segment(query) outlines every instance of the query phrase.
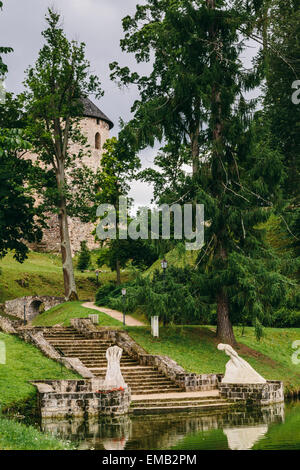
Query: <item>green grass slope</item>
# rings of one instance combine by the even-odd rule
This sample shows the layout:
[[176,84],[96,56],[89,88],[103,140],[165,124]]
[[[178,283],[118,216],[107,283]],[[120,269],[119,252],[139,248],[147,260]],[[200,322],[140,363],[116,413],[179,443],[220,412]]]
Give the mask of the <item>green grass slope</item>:
[[[4,258],[0,260],[0,304],[7,300],[29,295],[40,295],[63,296],[64,292],[63,277],[61,261],[61,256],[53,254],[30,252],[27,260],[23,263],[18,263],[13,257],[13,253],[8,253]],[[97,289],[95,271],[97,253],[92,252],[92,265],[90,270],[82,273],[75,268],[75,277],[79,298],[85,300],[93,300]],[[110,281],[115,281],[116,274],[104,267],[101,271],[99,277],[101,285]],[[122,274],[122,280],[128,280],[128,272],[125,270]],[[76,255],[73,262],[76,268],[77,260]]]
[[0,410],[21,405],[29,400],[34,399],[36,392],[35,387],[29,383],[29,381],[36,380],[74,379],[80,376],[63,367],[58,363],[45,357],[37,348],[32,345],[26,343],[16,336],[0,333],[0,341],[4,342],[6,351],[6,364],[0,364]]
[[[188,371],[198,373],[221,373],[225,371],[225,365],[228,360],[227,356],[216,348],[218,342],[215,336],[213,327],[184,326],[180,327],[168,327],[160,329],[160,339],[152,338],[149,328],[139,327],[126,328],[130,335],[150,354],[168,355]],[[262,375],[267,379],[274,380],[283,380],[287,391],[300,391],[300,364],[296,365],[292,362],[292,355],[295,351],[292,347],[293,341],[300,340],[300,329],[278,329],[266,328],[264,337],[259,343],[255,338],[253,328],[245,328],[245,333],[242,337],[240,328],[235,328],[235,333],[239,346],[236,351],[246,360]]]
[[[183,252],[177,248],[170,251],[165,255],[165,259],[167,260],[168,264],[177,267],[181,268],[187,265],[194,265],[196,261],[199,251],[197,250],[191,251],[187,251]],[[162,271],[161,264],[161,258],[152,264],[151,267],[147,269],[144,273],[144,275],[148,275],[151,277],[156,270]]]
[[83,307],[82,306],[80,300],[75,302],[67,302],[52,308],[38,316],[31,322],[35,326],[52,326],[58,324],[65,326],[69,326],[71,318],[87,318],[89,314],[98,314],[100,326],[108,326],[117,327],[122,326],[122,323],[107,315],[99,311]]

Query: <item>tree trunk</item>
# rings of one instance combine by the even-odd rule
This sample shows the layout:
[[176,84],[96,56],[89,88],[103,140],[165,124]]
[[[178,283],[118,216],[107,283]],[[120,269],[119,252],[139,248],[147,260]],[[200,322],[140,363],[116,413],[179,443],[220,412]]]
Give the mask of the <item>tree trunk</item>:
[[237,343],[235,339],[231,322],[229,316],[229,306],[228,297],[223,288],[222,288],[217,295],[217,329],[216,333],[217,337],[222,343],[229,344],[233,346]]
[[193,176],[197,175],[199,171],[199,129],[198,131],[192,134],[191,137],[192,160],[192,170]]
[[[222,140],[223,136],[222,107],[222,96],[217,82],[212,85],[212,107],[211,105],[213,129],[212,130],[214,146],[213,151],[213,157],[217,163],[215,170],[216,190],[216,197],[220,198],[220,187],[222,187],[222,177],[223,171],[220,167],[222,159]],[[232,326],[229,316],[229,297],[222,286],[216,296],[217,308],[217,329],[216,333],[217,337],[221,342],[232,345],[236,344]],[[221,227],[217,236],[219,240],[219,252],[218,254],[226,269],[227,253],[222,241],[223,232],[223,228]],[[212,23],[209,33],[211,42],[214,43],[216,48],[218,39],[214,22]],[[213,10],[215,9],[215,0],[207,0],[207,7]],[[218,60],[216,56],[213,60]]]
[[116,264],[117,281],[117,285],[120,285],[121,283],[121,275],[120,264],[119,259],[117,259]]
[[[223,343],[232,345],[232,346],[236,344],[236,342],[232,326],[229,315],[229,301],[228,296],[223,287],[222,286],[216,296],[217,306],[217,326],[216,335],[219,340]],[[226,251],[220,242],[219,249],[219,255],[223,262],[226,263],[227,257]]]
[[[62,261],[64,282],[65,296],[68,301],[78,300],[78,298],[75,281],[70,240],[65,197],[61,193],[59,204],[59,212],[58,217],[60,232]],[[64,182],[64,171],[63,166],[57,171],[57,179],[59,190],[63,192]]]

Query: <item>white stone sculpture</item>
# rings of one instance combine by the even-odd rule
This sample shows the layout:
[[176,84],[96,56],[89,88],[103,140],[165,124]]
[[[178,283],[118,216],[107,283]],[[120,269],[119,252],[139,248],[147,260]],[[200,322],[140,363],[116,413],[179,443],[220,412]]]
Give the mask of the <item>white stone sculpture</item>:
[[122,375],[120,367],[120,362],[123,350],[117,346],[113,346],[108,348],[106,352],[106,356],[108,363],[106,375],[103,386],[107,389],[120,388],[120,387],[124,388],[127,387]]
[[248,362],[241,358],[233,348],[230,345],[221,343],[216,347],[220,350],[225,352],[230,358],[226,365],[226,370],[224,378],[222,379],[222,383],[232,383],[236,384],[240,383],[245,384],[251,384],[266,383],[266,380],[253,369]]
[[224,434],[227,436],[228,444],[229,449],[234,450],[248,450],[252,449],[253,445],[257,442],[264,437],[268,430],[268,426],[265,424],[260,425],[244,427],[228,428],[223,429]]

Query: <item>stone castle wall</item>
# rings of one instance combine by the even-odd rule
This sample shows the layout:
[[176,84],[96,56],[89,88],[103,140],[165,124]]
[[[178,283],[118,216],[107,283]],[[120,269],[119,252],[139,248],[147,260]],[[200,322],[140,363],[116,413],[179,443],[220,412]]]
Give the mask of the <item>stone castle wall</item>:
[[[86,136],[90,148],[86,151],[91,153],[83,157],[81,162],[96,172],[100,165],[103,152],[103,146],[105,142],[109,137],[109,127],[108,123],[96,118],[87,117],[81,120],[81,126],[82,134]],[[99,248],[99,244],[95,243],[95,236],[91,233],[95,230],[95,225],[91,223],[83,223],[77,218],[68,218],[71,246],[73,254],[80,250],[80,242],[86,240],[89,249],[94,249]],[[43,238],[41,242],[37,244],[31,244],[30,248],[37,251],[59,253],[60,251],[60,236],[58,218],[56,214],[49,213],[47,216],[47,223],[49,228],[44,230],[43,234]],[[70,152],[75,154],[81,150],[79,144],[73,144],[70,148]],[[25,158],[29,158],[34,162],[37,158],[35,154],[27,153]],[[96,144],[101,147],[96,149]],[[96,134],[99,137],[96,139]]]

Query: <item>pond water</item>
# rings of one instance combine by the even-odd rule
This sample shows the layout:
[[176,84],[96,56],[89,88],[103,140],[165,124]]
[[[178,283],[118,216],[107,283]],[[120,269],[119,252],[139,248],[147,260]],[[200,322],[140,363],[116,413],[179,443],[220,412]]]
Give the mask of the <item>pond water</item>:
[[55,434],[62,438],[77,442],[79,449],[112,450],[168,450],[172,449],[181,450],[224,450],[228,449],[237,450],[255,449],[300,450],[300,400],[292,402],[244,411],[232,410],[226,413],[186,414],[130,416],[115,418],[106,418],[100,421],[94,419],[86,421],[80,419],[66,420],[59,420],[45,419],[41,424],[43,431],[47,431]]

